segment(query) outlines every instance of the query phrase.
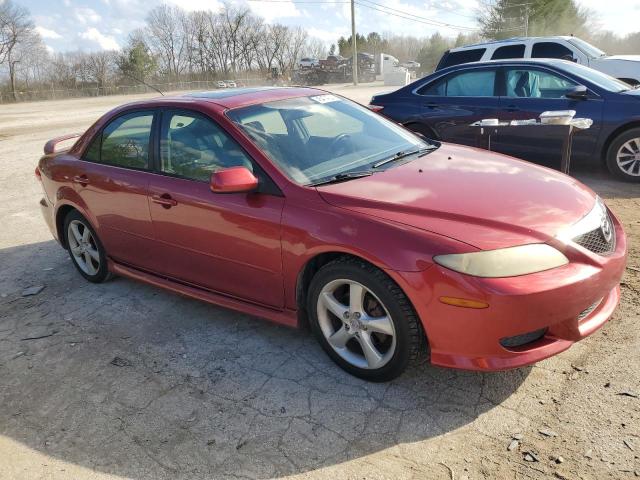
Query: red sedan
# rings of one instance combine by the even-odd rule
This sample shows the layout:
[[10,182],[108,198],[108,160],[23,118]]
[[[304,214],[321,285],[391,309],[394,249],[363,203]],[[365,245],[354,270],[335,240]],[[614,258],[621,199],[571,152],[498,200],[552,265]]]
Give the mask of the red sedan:
[[619,284],[626,262],[626,240],[621,224],[592,191],[568,176],[506,156],[470,148],[428,141],[349,100],[311,88],[250,88],[187,95],[128,104],[106,114],[67,150],[54,151],[63,137],[49,142],[35,172],[43,185],[42,212],[54,236],[66,248],[83,278],[99,283],[116,274],[147,282],[182,294],[293,326],[308,321],[323,348],[336,363],[354,375],[377,382],[392,379],[429,351],[432,364],[463,369],[498,370],[530,364],[555,354],[595,331],[612,315],[620,296]]

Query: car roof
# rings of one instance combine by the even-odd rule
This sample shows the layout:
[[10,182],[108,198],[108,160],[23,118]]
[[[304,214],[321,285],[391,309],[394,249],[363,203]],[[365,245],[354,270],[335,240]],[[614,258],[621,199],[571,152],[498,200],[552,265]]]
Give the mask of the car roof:
[[229,109],[297,97],[325,94],[328,93],[319,89],[304,87],[245,87],[241,88],[234,88],[222,90],[217,90],[197,92],[192,92],[181,95],[157,97],[150,100],[125,105],[129,107],[133,105],[153,105],[154,103],[179,102],[184,102],[189,103],[196,102],[213,103]]
[[483,42],[473,44],[454,48],[450,49],[450,52],[464,51],[465,50],[475,48],[485,47],[493,45],[502,44],[520,43],[531,40],[566,40],[574,37],[571,36],[545,36],[543,37],[514,37],[506,39]]
[[537,58],[535,59],[526,58],[522,59],[510,59],[492,60],[469,62],[464,63],[447,67],[433,73],[440,74],[444,72],[454,71],[454,70],[471,66],[481,66],[504,65],[512,65],[516,64],[527,65],[550,66],[562,68],[564,65],[574,63],[567,60],[557,59],[543,59]]

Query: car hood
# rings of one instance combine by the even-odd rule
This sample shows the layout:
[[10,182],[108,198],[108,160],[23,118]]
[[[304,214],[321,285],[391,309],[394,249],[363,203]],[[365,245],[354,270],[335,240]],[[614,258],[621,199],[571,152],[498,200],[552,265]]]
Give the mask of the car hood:
[[402,165],[369,176],[340,183],[316,187],[322,198],[332,205],[400,223],[456,239],[480,249],[493,249],[523,244],[548,241],[560,231],[585,216],[594,207],[595,193],[574,179],[552,170],[502,155],[478,149],[448,144],[443,144],[438,150]]
[[607,61],[623,61],[640,62],[640,55],[614,55],[610,56],[607,56],[599,58],[596,60]]

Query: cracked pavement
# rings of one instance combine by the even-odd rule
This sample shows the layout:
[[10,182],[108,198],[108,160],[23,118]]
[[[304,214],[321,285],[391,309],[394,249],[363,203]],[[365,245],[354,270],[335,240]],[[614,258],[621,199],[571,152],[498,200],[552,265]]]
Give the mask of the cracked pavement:
[[[126,96],[5,105],[0,106],[0,348],[0,479],[81,479],[304,478],[403,479],[556,478],[611,479],[640,477],[640,335],[637,328],[640,317],[640,186],[616,182],[600,172],[578,171],[576,176],[600,193],[621,219],[630,238],[629,268],[623,281],[623,300],[612,321],[597,333],[558,356],[525,369],[487,374],[440,369],[426,364],[387,384],[366,383],[341,371],[329,360],[307,330],[297,331],[121,278],[99,286],[83,281],[66,254],[52,239],[37,207],[41,189],[32,173],[46,139],[83,129],[110,107],[145,96]],[[365,103],[378,87],[337,87],[335,91]],[[44,285],[40,294],[22,297],[25,287]],[[506,448],[518,434],[523,435],[511,451]],[[528,452],[539,461],[525,461]]]

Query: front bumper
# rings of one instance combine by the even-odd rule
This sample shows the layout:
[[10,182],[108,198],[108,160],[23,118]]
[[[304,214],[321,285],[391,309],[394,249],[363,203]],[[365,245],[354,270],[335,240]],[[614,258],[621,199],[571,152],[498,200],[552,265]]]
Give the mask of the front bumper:
[[[617,237],[616,251],[606,256],[596,255],[576,245],[567,245],[565,253],[569,255],[570,263],[562,267],[538,273],[508,278],[479,278],[461,274],[437,265],[421,272],[403,272],[401,276],[407,292],[422,322],[429,341],[432,364],[460,369],[493,371],[514,368],[534,363],[559,353],[600,328],[612,315],[620,299],[619,283],[626,265],[626,239],[620,223],[612,215]],[[543,329],[544,335],[533,342],[516,347],[505,348],[501,343],[502,339],[534,332]],[[475,309],[448,305],[440,302],[439,297],[453,297],[479,300],[489,304],[489,308]]]

